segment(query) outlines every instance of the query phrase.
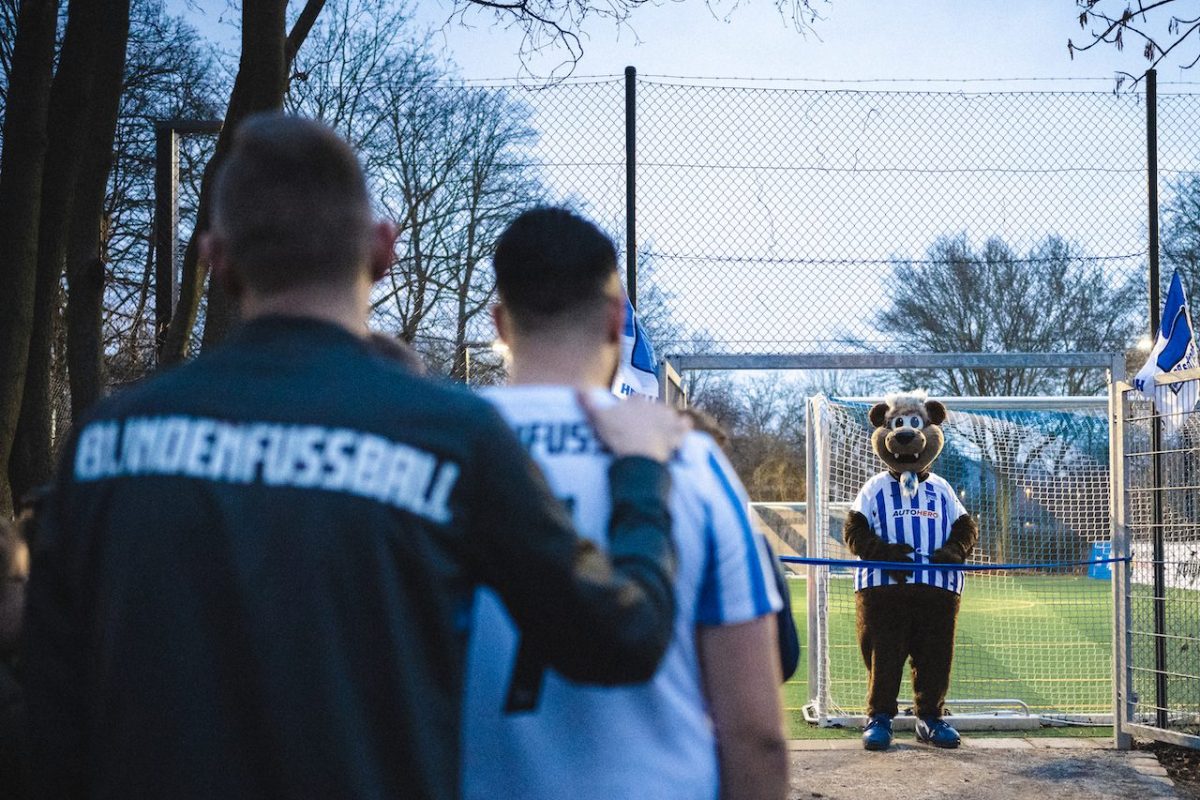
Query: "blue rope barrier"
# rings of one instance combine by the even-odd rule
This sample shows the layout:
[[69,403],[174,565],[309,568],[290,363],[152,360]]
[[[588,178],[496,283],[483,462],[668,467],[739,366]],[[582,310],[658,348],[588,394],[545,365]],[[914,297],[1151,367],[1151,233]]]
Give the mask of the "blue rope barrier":
[[1056,562],[1037,564],[943,564],[904,562],[888,562],[840,559],[814,558],[795,556],[778,556],[782,562],[821,566],[841,566],[855,568],[881,569],[893,571],[939,570],[944,571],[986,571],[1032,569],[1051,569],[1077,566],[1131,562],[1131,557],[1116,557],[1103,559]]

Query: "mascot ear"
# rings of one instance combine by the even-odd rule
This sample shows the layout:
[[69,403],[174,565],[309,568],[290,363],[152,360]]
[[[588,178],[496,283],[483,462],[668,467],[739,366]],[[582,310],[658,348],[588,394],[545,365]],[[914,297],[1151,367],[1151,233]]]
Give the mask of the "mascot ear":
[[947,411],[945,407],[941,402],[934,400],[930,400],[925,403],[926,412],[931,423],[937,425],[941,425],[945,420],[947,415]]
[[874,405],[870,410],[868,416],[870,421],[874,427],[879,427],[883,425],[885,420],[888,409],[888,403],[881,402]]

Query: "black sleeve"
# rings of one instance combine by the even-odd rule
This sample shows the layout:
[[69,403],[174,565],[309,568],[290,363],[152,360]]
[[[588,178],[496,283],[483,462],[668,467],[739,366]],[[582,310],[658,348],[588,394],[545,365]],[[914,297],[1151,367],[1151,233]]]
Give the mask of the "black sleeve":
[[38,535],[32,546],[30,579],[27,587],[21,667],[29,722],[33,798],[67,798],[83,796],[84,738],[87,726],[85,697],[87,652],[86,636],[81,614],[80,585],[76,571],[79,562],[72,554],[79,549],[81,531],[64,517],[65,494],[70,488],[62,473],[69,472],[71,461],[66,459],[59,465],[60,476],[38,522]]
[[856,511],[850,510],[847,515],[843,530],[843,539],[846,546],[852,554],[864,560],[878,560],[880,547],[885,543],[872,530],[870,523],[864,515]]
[[668,499],[671,478],[665,466],[644,458],[616,458],[609,471],[612,506],[607,554],[575,534],[571,518],[503,421],[495,415],[495,424],[487,426],[479,446],[483,459],[473,470],[466,491],[470,492],[471,549],[484,581],[497,591],[520,630],[523,643],[569,679],[601,684],[641,682],[652,677],[672,638],[675,607],[673,591],[674,559]]
[[978,526],[974,519],[968,514],[963,514],[952,525],[949,536],[945,544],[934,553],[931,560],[937,563],[964,563],[969,559],[978,540]]
[[768,542],[766,547],[773,566],[775,584],[784,605],[776,615],[777,630],[782,677],[784,682],[788,681],[797,671],[801,654],[801,647],[797,630],[792,612],[791,593],[789,584],[781,561]]

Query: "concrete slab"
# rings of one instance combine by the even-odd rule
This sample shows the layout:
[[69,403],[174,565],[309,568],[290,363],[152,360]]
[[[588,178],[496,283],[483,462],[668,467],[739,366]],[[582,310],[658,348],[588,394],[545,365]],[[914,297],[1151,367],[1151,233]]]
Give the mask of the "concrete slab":
[[1076,737],[1030,737],[1026,739],[1035,749],[1099,749],[1098,745],[1088,739]]
[[1179,791],[1156,771],[1157,763],[1102,747],[1035,747],[1026,739],[969,739],[957,750],[939,750],[900,739],[888,752],[876,753],[856,749],[840,749],[847,744],[858,746],[855,740],[824,740],[829,749],[792,751],[788,756],[792,767],[790,800],[862,800],[867,797],[888,800],[1022,800],[1041,797],[1068,800],[1182,800]]
[[1029,740],[1021,738],[978,738],[964,737],[962,747],[970,749],[1001,750],[1021,749],[1025,750],[1034,749]]

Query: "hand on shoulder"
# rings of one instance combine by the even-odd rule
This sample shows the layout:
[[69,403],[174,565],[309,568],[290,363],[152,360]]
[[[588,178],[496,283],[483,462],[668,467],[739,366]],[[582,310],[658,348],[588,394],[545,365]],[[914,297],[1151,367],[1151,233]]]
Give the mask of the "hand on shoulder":
[[598,435],[616,456],[640,456],[661,462],[669,461],[691,428],[690,421],[671,407],[638,397],[633,397],[604,408],[598,406],[581,392],[577,398]]

